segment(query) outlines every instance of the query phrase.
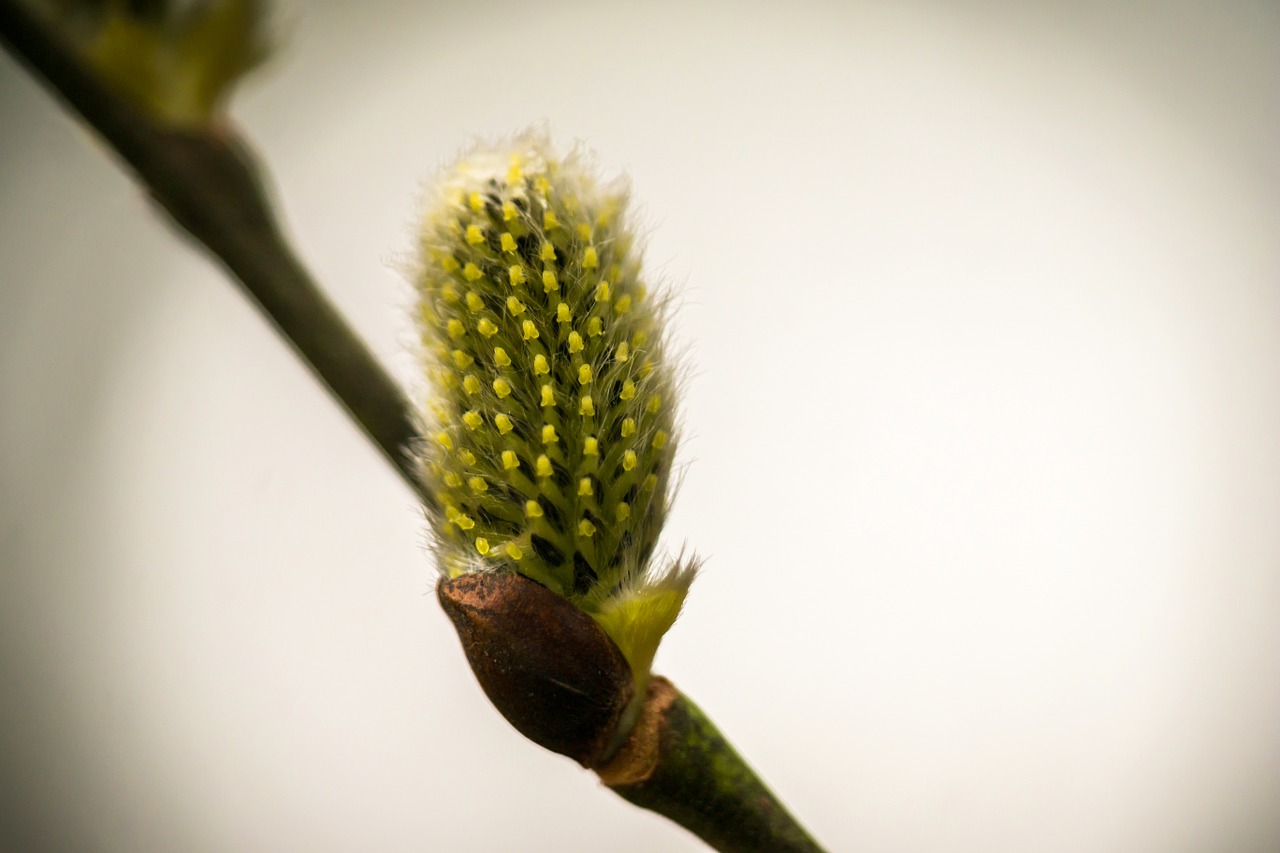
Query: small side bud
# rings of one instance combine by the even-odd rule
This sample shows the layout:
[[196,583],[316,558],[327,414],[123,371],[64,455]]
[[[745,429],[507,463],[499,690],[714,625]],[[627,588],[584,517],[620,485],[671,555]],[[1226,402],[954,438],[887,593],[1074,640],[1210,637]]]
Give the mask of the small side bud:
[[468,661],[486,694],[498,710],[518,731],[543,747],[569,757],[590,768],[600,764],[635,691],[631,670],[619,649],[592,618],[564,598],[532,580],[512,572],[487,572],[442,579],[437,588],[438,600],[456,628]]

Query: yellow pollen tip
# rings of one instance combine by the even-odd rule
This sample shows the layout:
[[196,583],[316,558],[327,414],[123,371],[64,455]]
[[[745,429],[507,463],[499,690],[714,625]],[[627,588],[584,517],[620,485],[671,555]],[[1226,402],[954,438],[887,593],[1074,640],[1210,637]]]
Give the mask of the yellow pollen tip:
[[553,387],[549,384],[542,384],[540,393],[541,395],[540,406],[544,408],[550,407],[554,407],[556,404]]
[[446,485],[453,488],[457,488],[461,486],[463,481],[460,475],[455,472],[449,472],[444,476],[443,480]]
[[509,267],[508,272],[510,284],[514,287],[525,283],[525,272],[521,265],[517,264]]
[[630,516],[631,512],[631,508],[629,504],[625,502],[619,502],[615,508],[615,517],[618,522],[625,522]]
[[474,191],[469,195],[468,202],[471,210],[478,213],[484,209],[484,200],[480,193]]
[[593,437],[587,437],[584,442],[583,456],[599,456],[599,446],[597,438]]
[[649,398],[646,404],[646,411],[651,414],[655,414],[659,411],[661,404],[661,400],[659,395],[655,394]]
[[487,318],[482,318],[477,325],[477,329],[480,334],[487,338],[492,336],[497,333],[498,329],[496,325]]
[[503,347],[495,347],[493,353],[494,364],[499,367],[507,367],[511,365],[511,359]]
[[636,433],[636,422],[634,418],[625,418],[621,424],[620,433],[622,437],[628,437]]
[[475,225],[470,225],[466,230],[466,234],[465,238],[468,243],[473,245],[477,245],[484,242],[485,238],[481,229]]
[[577,528],[579,536],[589,538],[593,536],[596,531],[595,525],[589,519],[580,520]]
[[558,437],[554,425],[550,424],[547,424],[542,427],[541,434],[541,440],[544,445],[549,445],[558,441]]
[[458,369],[465,369],[473,364],[474,360],[473,357],[459,349],[452,350],[451,358]]
[[569,307],[566,303],[562,302],[557,305],[557,323],[570,323],[572,320],[572,314]]
[[483,422],[482,416],[476,410],[472,410],[465,413],[462,417],[465,424],[468,428],[473,430],[481,426]]
[[600,302],[606,302],[611,300],[611,289],[608,281],[601,281],[597,287],[595,293],[595,301]]
[[546,358],[541,353],[535,356],[533,364],[533,371],[535,375],[544,375],[549,374],[550,368]]
[[592,230],[590,224],[583,222],[585,223],[579,223],[576,227],[576,232],[579,239],[585,241],[590,239],[592,235]]
[[475,281],[481,278],[483,274],[479,267],[474,262],[468,262],[463,269],[463,277],[469,281]]
[[458,527],[463,530],[469,530],[475,527],[475,521],[465,514],[459,514],[454,520]]
[[556,228],[559,224],[557,217],[553,211],[545,211],[543,223],[544,230],[550,230]]
[[559,285],[557,277],[554,271],[547,270],[542,273],[542,281],[545,292],[549,293],[559,290]]
[[478,393],[481,387],[481,384],[478,378],[474,375],[468,374],[463,381],[463,389],[467,394],[472,395]]
[[514,220],[518,215],[518,210],[515,204],[510,201],[504,201],[502,205],[503,219],[508,222]]
[[517,245],[514,236],[508,232],[503,232],[500,237],[500,243],[501,251],[505,253],[512,253],[516,251]]
[[507,311],[513,316],[518,316],[526,310],[526,306],[514,295],[508,297],[506,301]]
[[537,328],[533,321],[529,320],[524,320],[522,326],[522,336],[523,340],[527,341],[539,338],[539,333]]
[[484,308],[484,301],[480,295],[474,291],[469,291],[466,295],[466,303],[469,310],[473,312],[478,312]]
[[507,555],[513,560],[518,561],[523,558],[523,552],[515,542],[508,542],[504,549]]
[[477,460],[474,454],[469,450],[464,448],[459,451],[459,457],[466,466],[474,466]]
[[499,431],[500,435],[505,435],[512,431],[513,427],[513,423],[509,416],[504,414],[500,414],[495,417],[494,422]]
[[512,388],[510,384],[503,378],[499,377],[493,381],[492,386],[495,392],[500,398],[504,398],[511,394]]
[[568,348],[570,353],[576,353],[581,352],[584,347],[583,339],[577,331],[571,331],[568,336]]
[[447,272],[452,273],[461,269],[461,265],[452,255],[446,255],[441,260],[441,267]]
[[618,345],[615,351],[615,358],[619,363],[624,363],[630,358],[628,344],[624,341]]
[[[552,464],[548,456],[544,454],[537,458],[535,467],[536,475],[541,478],[551,477],[554,472]],[[537,515],[541,515],[540,511]]]
[[504,450],[501,455],[502,462],[504,470],[511,470],[519,467],[519,460],[517,455],[514,451],[508,450]]
[[633,450],[625,450],[622,463],[624,471],[631,471],[637,466],[637,456]]
[[584,477],[579,480],[578,493],[579,496],[594,496],[594,488],[592,480],[590,477]]
[[450,319],[447,325],[447,332],[450,337],[456,339],[462,337],[465,333],[465,326],[459,319]]
[[490,550],[490,545],[487,539],[483,537],[478,537],[475,542],[476,550],[482,555],[487,555]]
[[592,317],[588,322],[587,332],[589,336],[594,337],[600,336],[603,331],[603,326],[601,318],[597,317]]
[[473,492],[482,493],[488,490],[487,482],[481,477],[477,476],[473,476],[466,481]]
[[552,243],[548,241],[542,244],[540,252],[540,259],[544,261],[554,261],[556,257],[555,249]]
[[[527,500],[525,504],[525,513],[527,517],[533,518],[542,517],[544,512],[540,504],[535,500]],[[540,461],[547,457],[541,457]]]
[[594,268],[598,267],[598,257],[595,247],[587,247],[584,252],[581,266],[584,268]]
[[634,398],[636,393],[635,382],[629,379],[624,381],[622,389],[620,393],[620,399],[625,400],[630,400]]
[[664,448],[669,437],[665,431],[659,431],[653,436],[652,445],[653,449],[660,450]]
[[623,294],[615,301],[614,306],[615,312],[620,314],[628,311],[631,306],[631,298],[628,294]]
[[642,483],[641,488],[646,491],[651,491],[656,488],[658,481],[656,474],[649,474]]
[[585,395],[580,398],[579,414],[585,417],[593,417],[595,414],[595,409],[593,399],[590,395]]
[[590,365],[586,364],[581,364],[578,370],[578,382],[582,385],[588,385],[592,380],[592,371]]

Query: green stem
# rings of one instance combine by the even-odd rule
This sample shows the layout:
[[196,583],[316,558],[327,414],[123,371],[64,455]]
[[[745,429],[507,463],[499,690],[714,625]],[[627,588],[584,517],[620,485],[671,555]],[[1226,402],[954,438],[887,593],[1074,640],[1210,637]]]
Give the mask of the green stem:
[[663,815],[697,835],[716,850],[747,853],[822,853],[822,849],[809,835],[729,743],[702,711],[663,677],[653,677],[643,714],[622,752],[598,772],[607,785],[629,802]]
[[279,228],[255,158],[228,121],[192,129],[160,126],[103,84],[77,57],[72,48],[19,2],[0,0],[0,41],[109,143],[177,224],[200,243],[224,266],[340,405],[344,406],[411,488],[428,504],[434,500],[419,484],[410,450],[418,437],[408,400],[302,266]]

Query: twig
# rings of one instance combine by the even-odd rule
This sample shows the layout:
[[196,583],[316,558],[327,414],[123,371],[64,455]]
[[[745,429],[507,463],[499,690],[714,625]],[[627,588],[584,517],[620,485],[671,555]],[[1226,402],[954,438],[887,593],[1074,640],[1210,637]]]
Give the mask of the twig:
[[302,266],[281,232],[254,156],[228,121],[193,129],[160,127],[102,84],[62,40],[17,1],[0,0],[0,40],[114,148],[124,162],[175,222],[209,251],[215,261],[224,266],[334,397],[350,413],[409,485],[428,504],[435,499],[419,485],[409,451],[417,438],[408,400]]

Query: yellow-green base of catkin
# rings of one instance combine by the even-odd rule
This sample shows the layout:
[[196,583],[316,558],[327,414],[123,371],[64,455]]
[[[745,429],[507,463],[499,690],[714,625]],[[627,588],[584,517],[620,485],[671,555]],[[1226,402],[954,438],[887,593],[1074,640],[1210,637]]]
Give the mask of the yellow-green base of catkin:
[[481,149],[465,157],[442,178],[422,232],[418,313],[426,371],[433,393],[423,413],[426,424],[421,471],[440,508],[430,520],[440,567],[450,577],[477,571],[514,571],[539,582],[597,618],[643,682],[660,638],[677,616],[694,570],[677,568],[655,575],[648,568],[666,512],[675,438],[672,368],[664,356],[662,307],[643,282],[640,254],[627,219],[627,192],[621,185],[602,186],[580,157],[557,158],[543,134],[526,133],[502,149]]

